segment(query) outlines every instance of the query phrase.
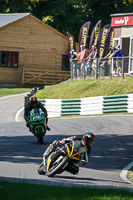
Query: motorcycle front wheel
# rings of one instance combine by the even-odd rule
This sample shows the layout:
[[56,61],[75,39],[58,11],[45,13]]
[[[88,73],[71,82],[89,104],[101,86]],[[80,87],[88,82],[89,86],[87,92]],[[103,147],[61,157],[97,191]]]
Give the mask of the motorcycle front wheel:
[[37,133],[38,141],[41,143],[39,144],[43,144],[43,135],[42,128],[40,127],[38,128],[37,129]]
[[52,177],[56,174],[58,174],[62,172],[63,172],[66,167],[68,163],[68,158],[66,157],[65,156],[57,166],[57,162],[56,165],[54,162],[53,164],[49,170],[46,174],[48,177]]

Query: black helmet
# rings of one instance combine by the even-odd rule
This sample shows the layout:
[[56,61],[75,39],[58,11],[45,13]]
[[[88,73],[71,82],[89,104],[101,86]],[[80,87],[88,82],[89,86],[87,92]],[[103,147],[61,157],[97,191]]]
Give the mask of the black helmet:
[[95,140],[95,135],[93,133],[89,132],[87,132],[83,137],[83,141],[84,145],[88,147],[93,144],[93,143]]
[[36,106],[37,102],[37,98],[35,96],[31,96],[30,99],[30,103],[34,106]]

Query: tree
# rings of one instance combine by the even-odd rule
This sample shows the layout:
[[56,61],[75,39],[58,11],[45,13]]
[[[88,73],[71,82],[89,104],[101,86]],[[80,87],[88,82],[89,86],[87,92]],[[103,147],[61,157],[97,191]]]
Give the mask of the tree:
[[88,21],[91,21],[89,36],[91,35],[91,31],[92,31],[96,23],[100,20],[102,20],[102,27],[107,24],[111,24],[111,20],[110,15],[116,13],[121,13],[132,12],[133,4],[133,0],[105,0],[92,0],[56,0],[18,0],[20,1],[12,0],[0,0],[0,12],[3,13],[16,13],[29,12],[31,13],[38,18],[51,26],[66,35],[68,31],[69,32],[72,33],[76,40],[77,42],[79,35],[80,29],[83,24]]
[[18,0],[20,1],[12,0],[0,0],[0,12],[3,13],[13,13],[26,12],[30,12],[31,10],[31,13],[33,9],[35,9],[36,4],[40,1],[38,0]]
[[125,0],[121,1],[122,0],[111,0],[113,1],[107,0],[92,0],[94,1],[88,0],[59,0],[61,1],[55,0],[46,0],[44,1],[39,1],[39,2],[34,10],[33,8],[33,14],[45,22],[61,32],[65,34],[67,34],[67,32],[71,32],[74,36],[77,42],[78,40],[79,33],[81,26],[86,22],[91,20],[91,24],[89,34],[90,35],[92,30],[97,22],[102,19],[102,26],[112,23],[111,22],[110,14],[119,13],[132,12],[132,10],[129,6],[124,3]]

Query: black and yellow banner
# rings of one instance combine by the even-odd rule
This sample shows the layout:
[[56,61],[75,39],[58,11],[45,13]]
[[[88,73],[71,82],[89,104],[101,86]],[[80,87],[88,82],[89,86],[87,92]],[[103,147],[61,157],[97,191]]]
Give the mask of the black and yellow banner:
[[68,38],[68,54],[70,59],[70,52],[73,48],[76,52],[76,46],[75,39],[71,33],[69,33],[67,34]]
[[99,58],[102,58],[106,56],[108,52],[108,46],[109,48],[108,42],[109,44],[109,38],[110,34],[111,26],[110,24],[106,25],[102,28],[100,35],[99,42],[99,46],[98,50]]
[[95,45],[98,49],[98,43],[100,34],[101,24],[101,20],[99,20],[92,31],[89,44],[89,54],[90,54],[92,49],[92,45]]
[[79,50],[80,52],[80,47],[82,44],[85,48],[86,45],[88,33],[90,25],[90,21],[89,21],[84,24],[83,25],[80,30],[79,41]]

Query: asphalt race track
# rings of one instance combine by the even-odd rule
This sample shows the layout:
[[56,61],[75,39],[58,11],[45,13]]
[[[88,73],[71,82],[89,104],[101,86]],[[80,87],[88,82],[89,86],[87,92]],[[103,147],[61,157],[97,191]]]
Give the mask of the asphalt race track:
[[[68,118],[63,118],[49,119],[49,125],[51,129],[44,138],[45,141],[43,145],[39,144],[34,136],[27,129],[24,122],[14,122],[16,112],[24,105],[24,95],[16,95],[13,97],[4,99],[0,98],[1,107],[0,108],[0,180],[19,181],[23,181],[40,184],[45,184],[75,186],[107,187],[116,187],[129,189],[133,189],[133,185],[122,180],[120,177],[121,170],[126,166],[133,161],[133,115],[113,116],[76,117]],[[52,178],[41,176],[37,173],[37,169],[42,160],[43,153],[50,143],[51,143],[55,140],[59,140],[65,137],[76,135],[81,135],[88,131],[95,133],[96,139],[92,147],[92,153],[88,164],[80,167],[80,171],[78,175],[71,175],[70,173],[66,172]]]

